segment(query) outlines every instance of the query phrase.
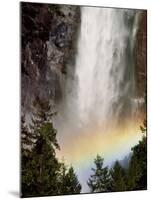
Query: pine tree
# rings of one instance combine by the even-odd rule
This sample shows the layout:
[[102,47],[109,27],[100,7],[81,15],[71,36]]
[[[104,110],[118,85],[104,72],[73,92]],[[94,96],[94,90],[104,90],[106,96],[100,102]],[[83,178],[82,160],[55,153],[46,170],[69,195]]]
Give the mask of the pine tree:
[[76,194],[80,193],[81,189],[81,185],[78,180],[77,176],[74,171],[73,167],[71,166],[68,170],[65,177],[65,183],[66,189],[65,194]]
[[63,194],[79,194],[81,191],[81,187],[82,189],[81,185],[78,180],[77,175],[76,175],[72,166],[68,168],[64,163],[61,163],[60,178],[60,192],[58,193]]
[[25,116],[22,116],[21,121],[21,185],[22,193],[26,193],[26,191],[31,192],[30,190],[30,186],[33,178],[32,175],[31,166],[32,156],[32,150],[34,143],[34,142],[36,138],[34,134],[31,131],[25,122]]
[[22,115],[21,120],[21,147],[22,153],[28,152],[33,146],[36,138],[36,136],[29,128],[25,122],[25,117],[26,116]]
[[110,191],[110,177],[108,169],[108,167],[103,167],[103,163],[104,159],[98,155],[97,156],[95,160],[94,159],[95,167],[97,168],[92,168],[93,173],[90,177],[87,183],[92,193],[93,192],[105,192]]
[[116,161],[113,168],[110,170],[111,180],[111,191],[125,191],[126,189],[126,176],[124,168],[122,168],[122,167],[118,161]]
[[71,194],[80,193],[81,189],[81,186],[75,173],[73,167],[67,168],[64,163],[59,162],[56,156],[56,150],[60,148],[56,138],[57,131],[54,128],[51,119],[54,114],[50,112],[50,108],[48,104],[40,102],[39,106],[36,113],[34,114],[31,125],[27,126],[23,117],[22,122],[22,149],[21,172],[21,183],[22,197],[44,196],[48,195],[67,194]]
[[[28,130],[23,124],[22,131],[25,136],[23,137],[22,144],[22,163],[21,161],[22,167],[22,197],[32,196],[36,196],[51,195],[57,194],[58,189],[57,178],[60,168],[60,164],[57,160],[55,150],[59,148],[56,138],[56,131],[53,127],[51,120],[50,122],[51,113],[49,114],[50,110],[46,103],[42,105],[44,106],[40,106],[32,121],[32,124]],[[25,149],[24,147],[27,142],[31,146],[28,149],[28,153],[25,154]],[[34,137],[33,141],[32,133]]]
[[138,144],[132,148],[132,155],[129,166],[128,171],[128,189],[131,190],[140,190],[147,189],[147,136],[146,138],[147,124],[145,120],[143,126],[140,126],[140,128],[143,134],[142,140],[138,142],[140,143]]
[[[137,145],[135,145],[132,149],[132,156],[129,164],[128,173],[128,190],[142,190],[147,189],[147,119],[145,119],[143,125],[140,126],[140,129],[143,135],[142,138]],[[145,91],[145,98],[144,96],[145,104],[145,113],[147,110],[147,91]]]

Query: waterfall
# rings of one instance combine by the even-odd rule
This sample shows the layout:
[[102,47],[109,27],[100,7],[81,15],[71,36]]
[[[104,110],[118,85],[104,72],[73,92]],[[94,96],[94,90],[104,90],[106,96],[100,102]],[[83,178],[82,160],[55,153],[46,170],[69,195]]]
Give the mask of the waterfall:
[[[135,82],[134,59],[134,52],[135,37],[137,26],[138,15],[136,11],[137,10],[96,8],[90,7],[81,7],[81,25],[78,42],[75,70],[73,80],[69,79],[67,84],[69,85],[68,89],[66,93],[68,106],[67,107],[68,113],[72,113],[79,126],[87,126],[92,120],[95,125],[100,123],[104,123],[108,120],[117,121],[123,117],[132,116],[133,111],[132,100],[135,96]],[[69,118],[72,118],[70,114]]]
[[[59,144],[61,144],[62,152],[60,155],[65,157],[69,163],[74,165],[83,187],[82,192],[88,192],[88,187],[86,181],[90,174],[91,164],[97,153],[101,154],[110,163],[128,153],[133,145],[137,143],[140,137],[133,125],[135,109],[138,107],[134,106],[136,97],[134,60],[135,56],[134,52],[139,12],[135,10],[125,9],[99,8],[87,7],[81,7],[81,21],[77,44],[77,52],[75,60],[75,66],[67,66],[67,71],[66,82],[64,92],[64,99],[61,105],[59,105],[57,119],[54,121],[58,131],[58,136]],[[136,127],[140,128],[137,123]],[[86,166],[83,168],[78,166]],[[125,121],[125,128],[123,125]]]

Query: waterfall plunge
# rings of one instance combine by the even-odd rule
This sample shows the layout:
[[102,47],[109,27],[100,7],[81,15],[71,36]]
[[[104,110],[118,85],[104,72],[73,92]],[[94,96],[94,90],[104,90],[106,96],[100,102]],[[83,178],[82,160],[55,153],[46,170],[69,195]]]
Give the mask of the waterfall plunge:
[[[67,89],[67,97],[66,101],[68,101],[67,112],[74,116],[74,122],[76,119],[79,126],[85,126],[92,121],[96,125],[100,123],[104,123],[108,120],[113,120],[117,122],[120,118],[128,115],[131,116],[133,112],[132,103],[132,99],[135,94],[135,82],[133,60],[133,52],[135,40],[136,27],[138,16],[135,10],[97,8],[83,7],[81,11],[81,25],[78,43],[78,51],[76,59],[75,73],[73,82],[69,79],[67,84],[70,85],[70,93]],[[69,116],[70,120],[73,117]]]
[[[136,130],[133,130],[133,114],[134,110],[135,88],[134,54],[135,37],[137,29],[138,13],[136,10],[101,8],[81,7],[81,22],[78,39],[76,61],[75,66],[68,66],[66,84],[65,83],[64,100],[57,110],[59,111],[55,122],[58,132],[58,138],[62,151],[58,156],[61,158],[63,156],[69,164],[73,164],[83,187],[82,192],[88,192],[89,190],[86,182],[89,176],[93,160],[98,153],[104,156],[106,163],[112,163],[115,159],[119,159],[130,151],[131,147],[136,144],[140,135],[136,134]],[[119,127],[125,119],[128,120],[128,126],[124,131],[123,126]],[[135,125],[139,128],[139,124]],[[130,140],[126,139],[130,136]],[[86,167],[81,168],[81,165]]]

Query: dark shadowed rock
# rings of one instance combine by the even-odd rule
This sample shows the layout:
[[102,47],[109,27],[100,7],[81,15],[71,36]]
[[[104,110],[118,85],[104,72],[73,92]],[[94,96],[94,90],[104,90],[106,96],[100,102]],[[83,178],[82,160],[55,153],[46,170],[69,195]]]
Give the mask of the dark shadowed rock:
[[49,4],[29,3],[22,2],[21,5],[21,92],[22,100],[21,98],[22,111],[25,112],[32,111],[33,107],[33,103],[37,98],[41,101],[48,101],[52,104],[57,101],[61,101],[62,93],[63,82],[66,70],[66,63],[72,60],[74,56],[73,55],[75,51],[74,48],[75,48],[74,41],[76,38],[78,28],[79,20],[79,14],[80,12],[79,7],[75,6]]
[[139,22],[139,24],[136,39],[136,46],[135,51],[136,59],[135,64],[136,62],[136,78],[137,96],[139,97],[143,97],[145,96],[146,88],[147,69],[147,11],[142,11],[140,15]]

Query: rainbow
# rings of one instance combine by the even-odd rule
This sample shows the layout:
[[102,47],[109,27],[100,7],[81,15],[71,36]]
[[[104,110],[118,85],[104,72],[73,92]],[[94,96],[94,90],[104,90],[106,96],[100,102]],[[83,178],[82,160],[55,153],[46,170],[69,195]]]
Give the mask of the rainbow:
[[101,155],[106,163],[122,158],[122,157],[130,152],[131,147],[132,147],[137,144],[139,140],[140,140],[142,135],[139,126],[141,123],[139,119],[137,122],[129,122],[128,120],[127,124],[118,127],[110,128],[103,129],[101,126],[95,130],[93,127],[93,129],[85,130],[81,132],[64,135],[60,138],[59,144],[61,144],[61,150],[57,152],[57,155],[59,159],[65,158],[64,159],[67,164],[75,166],[75,168],[84,168],[88,166],[93,161],[97,154]]

